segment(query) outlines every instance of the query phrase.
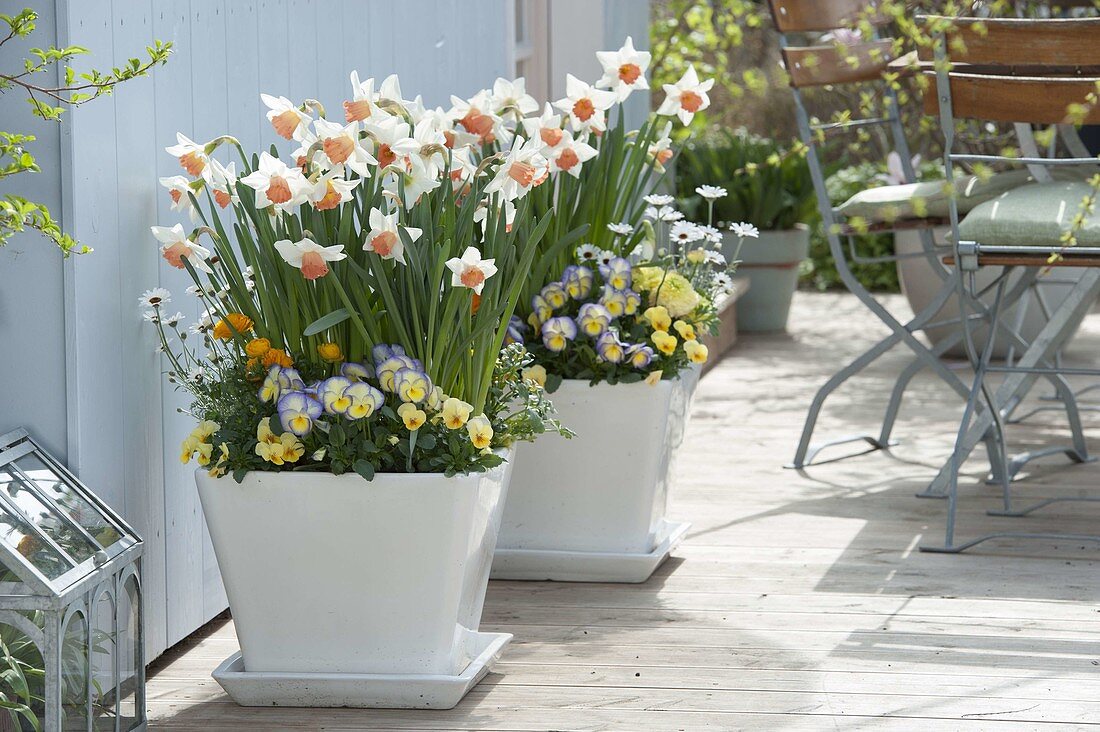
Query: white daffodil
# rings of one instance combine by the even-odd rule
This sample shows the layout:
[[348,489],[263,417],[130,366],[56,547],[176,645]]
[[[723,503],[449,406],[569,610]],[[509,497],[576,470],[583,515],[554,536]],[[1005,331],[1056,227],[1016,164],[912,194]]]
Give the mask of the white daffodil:
[[404,194],[403,205],[410,207],[418,200],[423,193],[429,192],[440,186],[441,182],[437,174],[428,169],[419,155],[413,155],[407,158],[407,165],[405,170],[399,170],[395,167],[389,168],[393,175],[388,175],[384,182],[384,187],[390,196],[397,200],[400,192],[403,188]]
[[378,160],[360,144],[359,133],[359,123],[354,121],[344,125],[319,119],[314,122],[314,129],[321,143],[325,155],[333,165],[345,165],[364,178],[370,178],[372,166],[378,166]]
[[486,280],[498,271],[492,259],[482,259],[480,251],[474,247],[468,247],[464,252],[461,258],[453,258],[447,261],[446,265],[452,272],[452,279],[451,283],[453,287],[465,287],[471,289],[480,296]]
[[267,117],[277,134],[286,139],[300,139],[304,128],[309,124],[311,117],[300,109],[284,96],[277,97],[261,93],[260,98],[268,108]]
[[460,190],[461,186],[468,184],[472,181],[477,171],[477,165],[474,161],[471,151],[469,147],[462,147],[452,150],[451,157],[449,174],[454,186],[456,190]]
[[502,145],[511,141],[511,133],[503,124],[503,119],[493,112],[491,93],[487,90],[482,90],[466,101],[455,96],[451,97],[452,107],[448,114],[460,126],[469,133],[477,136],[480,144],[490,144],[500,139]]
[[366,235],[366,241],[363,246],[363,250],[374,252],[384,259],[392,259],[402,264],[406,263],[404,259],[404,243],[399,230],[404,229],[411,241],[417,241],[422,234],[422,230],[414,227],[399,227],[397,223],[397,216],[396,212],[386,215],[378,208],[372,208],[369,217],[369,224],[370,228]]
[[182,168],[193,177],[200,176],[207,163],[209,157],[205,150],[205,146],[195,142],[178,131],[176,135],[179,144],[165,148],[166,152],[177,158]]
[[309,238],[305,238],[300,241],[281,240],[274,243],[276,249],[287,263],[299,269],[307,280],[315,280],[326,275],[329,271],[328,262],[340,261],[346,257],[343,245],[338,245],[327,247],[322,247]]
[[260,154],[258,169],[239,181],[256,191],[256,207],[262,209],[273,205],[277,208],[284,211],[299,205],[307,199],[311,187],[300,169],[288,167],[284,162],[265,151]]
[[380,168],[385,168],[417,151],[419,145],[411,136],[410,125],[398,116],[390,116],[377,120],[373,119],[365,123],[365,128],[375,144],[374,155]]
[[237,178],[235,161],[223,166],[220,162],[212,158],[203,172],[202,176],[209,188],[217,205],[222,208],[226,208],[229,204],[238,200],[235,188]]
[[570,74],[566,75],[566,97],[554,102],[554,106],[569,115],[571,128],[575,131],[590,130],[601,132],[606,129],[605,111],[616,103],[617,97],[614,92],[597,89]]
[[511,81],[501,78],[497,78],[493,85],[490,98],[494,112],[498,115],[503,116],[509,112],[515,115],[516,119],[520,119],[538,111],[538,103],[535,98],[525,91],[525,78],[521,77]]
[[632,37],[628,36],[622,48],[615,52],[605,51],[597,52],[596,56],[603,68],[603,75],[596,85],[597,87],[609,89],[615,92],[619,101],[624,101],[635,89],[648,89],[649,87],[645,74],[651,59],[650,52],[635,50]]
[[172,227],[152,226],[151,231],[154,236],[161,244],[162,257],[172,266],[179,269],[185,269],[184,260],[191,264],[192,268],[211,274],[212,270],[206,260],[210,257],[211,252],[188,238],[181,224],[176,224]]
[[581,171],[581,165],[596,156],[598,152],[595,148],[585,142],[575,139],[570,133],[564,133],[558,144],[545,153],[551,162],[551,170],[567,172],[578,179]]
[[352,90],[352,100],[344,101],[345,122],[363,121],[373,116],[377,110],[375,105],[376,97],[374,89],[376,80],[370,78],[361,82],[357,71],[353,70],[350,75]]
[[[516,215],[517,209],[512,201],[505,201],[504,205],[505,223],[506,231],[510,231]],[[473,220],[484,227],[488,217],[490,204],[486,202],[480,205],[475,211],[473,215]],[[483,234],[483,239],[487,237],[488,231]]]
[[715,81],[710,79],[700,82],[693,66],[689,66],[679,81],[674,84],[662,85],[666,96],[656,114],[671,116],[676,114],[684,125],[690,124],[695,113],[706,109],[710,104],[708,93]]
[[663,172],[664,166],[672,157],[674,153],[672,149],[672,141],[670,136],[672,123],[668,122],[660,133],[657,141],[650,145],[647,154],[654,164],[658,171]]
[[540,139],[544,146],[543,150],[544,156],[547,151],[560,143],[565,133],[562,127],[562,114],[555,114],[550,104],[546,102],[542,114],[538,117],[533,117],[522,120],[522,125],[527,137]]
[[352,199],[352,191],[359,183],[361,179],[350,181],[338,176],[336,170],[331,170],[319,178],[312,186],[308,196],[315,209],[320,210],[331,210]]
[[446,164],[445,152],[447,141],[445,135],[436,128],[434,119],[424,118],[415,125],[412,139],[416,146],[415,152],[421,157],[427,169],[437,176]]
[[200,213],[194,205],[189,194],[193,192],[189,179],[183,176],[172,176],[159,178],[160,184],[168,189],[172,201],[171,210],[180,213],[187,212],[194,223],[200,219]]
[[522,142],[517,138],[503,163],[497,170],[494,178],[484,189],[486,194],[500,192],[505,200],[514,200],[524,197],[531,188],[541,182],[548,173],[549,163],[541,153],[542,143],[539,139],[530,139]]
[[405,100],[402,96],[399,79],[397,74],[391,74],[382,81],[379,87],[377,99],[379,103],[388,102],[395,103],[403,107],[408,107],[412,100]]

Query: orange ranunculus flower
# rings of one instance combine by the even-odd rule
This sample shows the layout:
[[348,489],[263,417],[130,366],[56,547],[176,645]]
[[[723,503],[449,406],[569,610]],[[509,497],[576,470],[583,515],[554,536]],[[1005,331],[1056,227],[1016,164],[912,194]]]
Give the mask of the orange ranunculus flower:
[[284,367],[289,367],[293,366],[293,360],[284,350],[272,348],[265,353],[262,358],[262,362],[265,367],[269,368],[274,365],[278,365]]
[[343,361],[344,357],[341,349],[339,345],[335,343],[323,343],[317,346],[318,353],[323,361],[330,363],[337,363]]
[[254,325],[253,321],[245,315],[238,313],[229,313],[225,319],[219,321],[215,327],[213,333],[214,337],[221,340],[229,340],[236,334],[243,335],[253,330]]
[[245,351],[248,356],[254,358],[262,357],[265,353],[271,349],[271,345],[269,340],[265,338],[255,338],[245,345]]

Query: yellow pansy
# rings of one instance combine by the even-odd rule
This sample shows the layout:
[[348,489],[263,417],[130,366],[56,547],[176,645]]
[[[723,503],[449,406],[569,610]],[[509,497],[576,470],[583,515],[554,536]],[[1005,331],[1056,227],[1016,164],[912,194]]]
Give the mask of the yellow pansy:
[[673,327],[682,338],[687,341],[695,341],[697,338],[694,327],[691,324],[681,320],[674,321]]
[[667,332],[672,325],[672,321],[667,309],[659,305],[647,309],[642,315],[654,330]]
[[201,440],[207,439],[220,429],[220,425],[216,422],[208,420],[204,420],[196,427],[192,433],[193,435]]
[[546,369],[541,365],[536,364],[522,370],[522,378],[536,383],[540,386],[545,387],[547,376]]
[[338,344],[329,342],[318,345],[317,349],[318,353],[322,360],[328,363],[337,363],[343,361],[344,357],[341,348]]
[[494,432],[488,419],[485,415],[478,415],[467,422],[466,427],[471,441],[475,448],[480,449],[488,448],[491,443]]
[[420,428],[426,422],[426,416],[425,412],[417,407],[415,403],[407,402],[399,406],[397,410],[398,415],[403,420],[404,424],[409,431],[414,431]]
[[220,455],[216,464],[210,469],[208,473],[210,477],[218,478],[225,474],[226,470],[225,464],[227,463],[230,455],[227,442],[222,442],[219,447],[220,451]]
[[472,412],[473,406],[461,400],[452,397],[444,401],[442,407],[442,416],[444,425],[452,430],[461,428],[466,424]]
[[696,364],[701,364],[707,361],[709,353],[707,346],[695,340],[689,340],[684,343],[684,350],[690,361]]
[[678,342],[677,338],[663,331],[657,330],[652,334],[651,339],[659,351],[666,355],[671,355],[676,349]]

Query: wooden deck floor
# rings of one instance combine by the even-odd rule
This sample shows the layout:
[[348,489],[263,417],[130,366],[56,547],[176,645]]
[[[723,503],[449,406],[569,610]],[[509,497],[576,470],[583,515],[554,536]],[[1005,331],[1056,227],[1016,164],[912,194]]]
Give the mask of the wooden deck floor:
[[[929,377],[917,381],[903,411],[896,449],[795,472],[780,467],[791,458],[809,398],[829,373],[883,332],[851,296],[805,294],[795,301],[792,335],[745,337],[732,354],[701,382],[670,514],[695,524],[683,548],[645,585],[494,582],[489,589],[484,626],[516,634],[501,663],[455,710],[423,712],[238,708],[208,675],[237,646],[231,623],[216,624],[160,661],[149,685],[152,730],[681,730],[802,729],[935,730],[1078,729],[1100,724],[1100,547],[1084,541],[991,542],[959,557],[919,553],[918,543],[942,538],[942,501],[914,499],[948,453],[959,400]],[[977,481],[984,465],[977,458],[967,465],[962,534],[998,527],[1100,532],[1100,505],[1060,504],[1028,519],[995,519],[984,516],[996,495]],[[906,360],[900,350],[835,397],[822,425],[826,432],[848,433],[876,426],[893,375]],[[1053,460],[1030,471],[1034,495],[1066,494],[1100,486],[1100,467]],[[1049,414],[1011,432],[1020,445],[1041,444],[1061,430],[1057,418]],[[1100,351],[1100,316],[1094,316],[1076,345],[1076,360],[1096,365]],[[1086,414],[1094,451],[1100,452],[1100,417]]]

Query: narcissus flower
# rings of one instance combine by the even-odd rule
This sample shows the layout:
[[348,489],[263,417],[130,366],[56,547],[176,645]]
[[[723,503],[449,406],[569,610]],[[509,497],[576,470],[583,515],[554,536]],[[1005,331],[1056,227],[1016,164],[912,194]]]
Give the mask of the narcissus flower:
[[675,352],[678,342],[677,338],[663,331],[658,330],[651,333],[651,340],[660,352],[666,355],[670,355]]
[[204,169],[202,176],[208,186],[217,205],[221,208],[225,208],[231,203],[238,200],[235,189],[237,178],[235,161],[224,166],[215,159],[210,159],[208,166]]
[[605,306],[597,303],[588,302],[581,305],[577,319],[577,324],[583,333],[591,337],[599,336],[607,330],[612,320],[612,314]]
[[243,178],[240,182],[256,191],[256,207],[262,209],[273,205],[282,210],[292,209],[306,200],[311,187],[300,169],[288,167],[284,162],[263,151],[260,155],[258,169]]
[[172,266],[179,269],[185,269],[184,260],[197,270],[210,274],[212,270],[207,262],[211,254],[210,250],[199,245],[188,237],[181,225],[177,224],[172,227],[152,226],[151,231],[154,236],[161,244],[162,257]]
[[375,82],[373,77],[361,82],[357,71],[353,70],[350,75],[350,79],[353,93],[353,99],[349,101],[343,101],[346,122],[367,120],[374,112],[374,102],[376,98],[374,91]]
[[321,415],[323,411],[323,406],[321,402],[304,392],[296,391],[284,395],[278,400],[277,407],[278,415],[283,429],[299,437],[308,434],[311,430],[315,422]]
[[476,248],[471,246],[466,249],[461,258],[453,258],[447,261],[446,266],[452,271],[452,278],[451,283],[453,287],[465,287],[473,290],[477,295],[481,295],[486,280],[497,272],[494,259],[482,259],[480,251]]
[[566,172],[579,179],[583,163],[595,157],[599,153],[596,149],[582,140],[578,140],[568,133],[564,133],[556,145],[545,150],[545,155],[551,162],[551,169]]
[[159,178],[160,185],[166,188],[172,201],[171,210],[178,213],[187,213],[193,222],[198,222],[201,217],[201,213],[193,203],[190,194],[196,193],[196,186],[186,177],[180,175]]
[[[369,223],[370,229],[367,233],[363,249],[374,252],[384,259],[392,259],[405,265],[404,252],[404,245],[397,222],[397,213],[385,214],[377,208],[372,208],[369,215]],[[422,234],[422,230],[414,227],[399,227],[404,229],[410,240],[415,242]]]
[[660,115],[677,115],[684,125],[689,125],[695,113],[704,110],[709,107],[710,101],[707,93],[714,84],[714,80],[710,79],[700,82],[693,66],[689,66],[680,79],[674,84],[666,84],[662,86],[666,96],[656,113]]
[[178,131],[176,135],[178,144],[165,148],[166,152],[177,158],[181,166],[185,170],[193,177],[200,177],[208,161],[208,155],[205,151],[205,146],[195,142]]
[[523,140],[517,137],[503,162],[497,169],[493,180],[485,187],[484,192],[490,194],[499,192],[505,200],[512,201],[523,197],[548,174],[549,164],[547,160],[541,153],[542,144],[538,139]]
[[511,81],[501,78],[497,78],[493,85],[490,97],[493,110],[497,115],[503,115],[507,112],[513,113],[518,120],[538,112],[538,103],[535,98],[526,92],[525,85],[525,79],[521,77]]
[[625,100],[634,89],[649,89],[645,74],[651,59],[649,52],[635,50],[632,37],[628,36],[623,47],[616,51],[599,51],[596,55],[603,68],[603,76],[597,81],[596,86],[614,91],[619,101]]
[[563,351],[566,347],[568,342],[574,340],[577,335],[577,327],[573,320],[565,315],[548,319],[542,325],[542,338],[544,346],[549,350],[556,353]]
[[452,397],[447,399],[443,402],[441,413],[444,425],[449,429],[454,430],[459,429],[465,425],[469,419],[473,409],[473,406],[457,398]]
[[310,116],[305,113],[285,97],[278,97],[261,93],[260,97],[264,104],[268,107],[267,118],[271,123],[276,133],[287,140],[294,139],[300,139],[305,128],[311,120]]
[[427,418],[426,413],[417,407],[414,403],[409,402],[398,406],[397,413],[402,420],[406,428],[410,431],[416,431],[426,422]]
[[360,144],[359,133],[359,123],[354,121],[344,126],[321,119],[315,121],[314,128],[326,157],[335,166],[347,166],[364,178],[370,177],[373,166],[377,166],[379,161]]
[[523,128],[529,138],[537,138],[542,142],[544,155],[552,148],[558,145],[566,134],[562,127],[562,118],[561,114],[555,114],[550,104],[546,102],[542,114],[538,117],[530,117],[522,121]]
[[352,191],[359,184],[360,180],[347,180],[338,176],[335,169],[325,174],[312,184],[308,194],[309,200],[317,210],[331,210],[352,199]]
[[597,89],[572,75],[567,73],[566,82],[566,97],[554,102],[554,106],[569,115],[570,125],[574,131],[590,131],[603,132],[606,128],[605,111],[617,102],[617,93]]
[[305,238],[300,241],[281,240],[274,243],[276,249],[287,263],[301,270],[304,277],[308,280],[315,280],[328,274],[329,270],[328,262],[339,261],[346,258],[343,245],[338,245],[323,247],[310,239]]
[[696,364],[701,364],[707,361],[709,354],[707,346],[695,340],[687,340],[684,344],[684,350],[690,361]]
[[483,414],[472,418],[466,424],[467,432],[474,447],[480,450],[486,449],[490,446],[494,432],[488,418]]

